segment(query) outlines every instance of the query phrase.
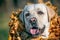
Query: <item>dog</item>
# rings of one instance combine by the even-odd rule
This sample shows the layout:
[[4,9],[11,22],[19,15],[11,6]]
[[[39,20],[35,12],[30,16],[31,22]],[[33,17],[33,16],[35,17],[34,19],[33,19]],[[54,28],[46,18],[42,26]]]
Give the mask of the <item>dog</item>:
[[[25,8],[23,10],[19,10],[19,11],[15,12],[12,13],[12,15],[10,16],[11,19],[10,19],[9,26],[10,26],[10,31],[9,31],[9,40],[59,40],[59,38],[60,38],[59,33],[60,33],[59,29],[60,30],[60,17],[58,17],[57,13],[56,13],[56,10],[54,6],[50,5],[50,3],[49,3],[45,5],[45,4],[42,4],[42,3],[41,4],[31,4],[31,5],[26,5]],[[50,5],[50,6],[49,5]]]
[[33,4],[31,5],[26,5],[24,9],[20,15],[19,16],[20,19],[23,23],[25,27],[27,33],[31,35],[32,37],[36,37],[41,36],[43,38],[48,38],[49,34],[48,29],[49,31],[50,23],[51,18],[53,18],[55,14],[55,11],[52,9],[48,7],[44,4]]

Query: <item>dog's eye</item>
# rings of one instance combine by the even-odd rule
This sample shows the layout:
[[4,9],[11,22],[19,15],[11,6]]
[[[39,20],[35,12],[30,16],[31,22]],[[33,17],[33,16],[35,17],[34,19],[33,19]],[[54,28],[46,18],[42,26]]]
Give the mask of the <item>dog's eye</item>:
[[41,11],[36,12],[41,15],[41,14],[45,14]]
[[30,13],[28,13],[27,12],[26,17],[30,15]]

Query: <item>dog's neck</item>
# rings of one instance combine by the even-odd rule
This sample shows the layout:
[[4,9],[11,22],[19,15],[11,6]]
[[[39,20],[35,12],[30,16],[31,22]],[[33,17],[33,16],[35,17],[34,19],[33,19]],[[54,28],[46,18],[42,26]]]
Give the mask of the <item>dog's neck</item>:
[[19,33],[21,37],[22,40],[30,40],[32,36],[27,32],[25,31],[27,30],[23,30],[23,31]]
[[35,39],[39,37],[40,36],[36,37],[32,37],[31,34],[28,33],[24,30],[25,31],[21,32],[20,33],[21,40],[30,40],[35,38]]

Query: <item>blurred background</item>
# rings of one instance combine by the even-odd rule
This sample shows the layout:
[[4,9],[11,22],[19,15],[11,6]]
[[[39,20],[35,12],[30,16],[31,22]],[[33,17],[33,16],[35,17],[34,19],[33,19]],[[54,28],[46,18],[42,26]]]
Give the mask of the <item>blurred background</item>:
[[[9,18],[11,14],[12,11],[15,11],[19,9],[23,9],[24,7],[27,3],[27,2],[31,2],[36,3],[38,1],[36,0],[0,0],[0,40],[8,40],[8,34],[9,28],[8,23],[10,18]],[[44,2],[51,1],[52,4],[56,6],[57,6],[58,10],[58,15],[60,15],[60,0],[44,0]]]

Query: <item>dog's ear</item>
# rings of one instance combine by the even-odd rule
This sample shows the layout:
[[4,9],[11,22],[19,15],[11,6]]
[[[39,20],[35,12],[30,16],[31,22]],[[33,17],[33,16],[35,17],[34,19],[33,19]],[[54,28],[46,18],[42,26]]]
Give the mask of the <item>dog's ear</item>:
[[48,7],[47,8],[48,17],[49,21],[54,17],[56,12],[52,9],[53,8]]
[[23,17],[24,19],[24,13],[23,10],[19,16],[20,20],[23,22],[24,21]]
[[23,25],[25,21],[24,16],[25,12],[27,8],[27,5],[26,5],[19,16],[20,19],[23,23]]

